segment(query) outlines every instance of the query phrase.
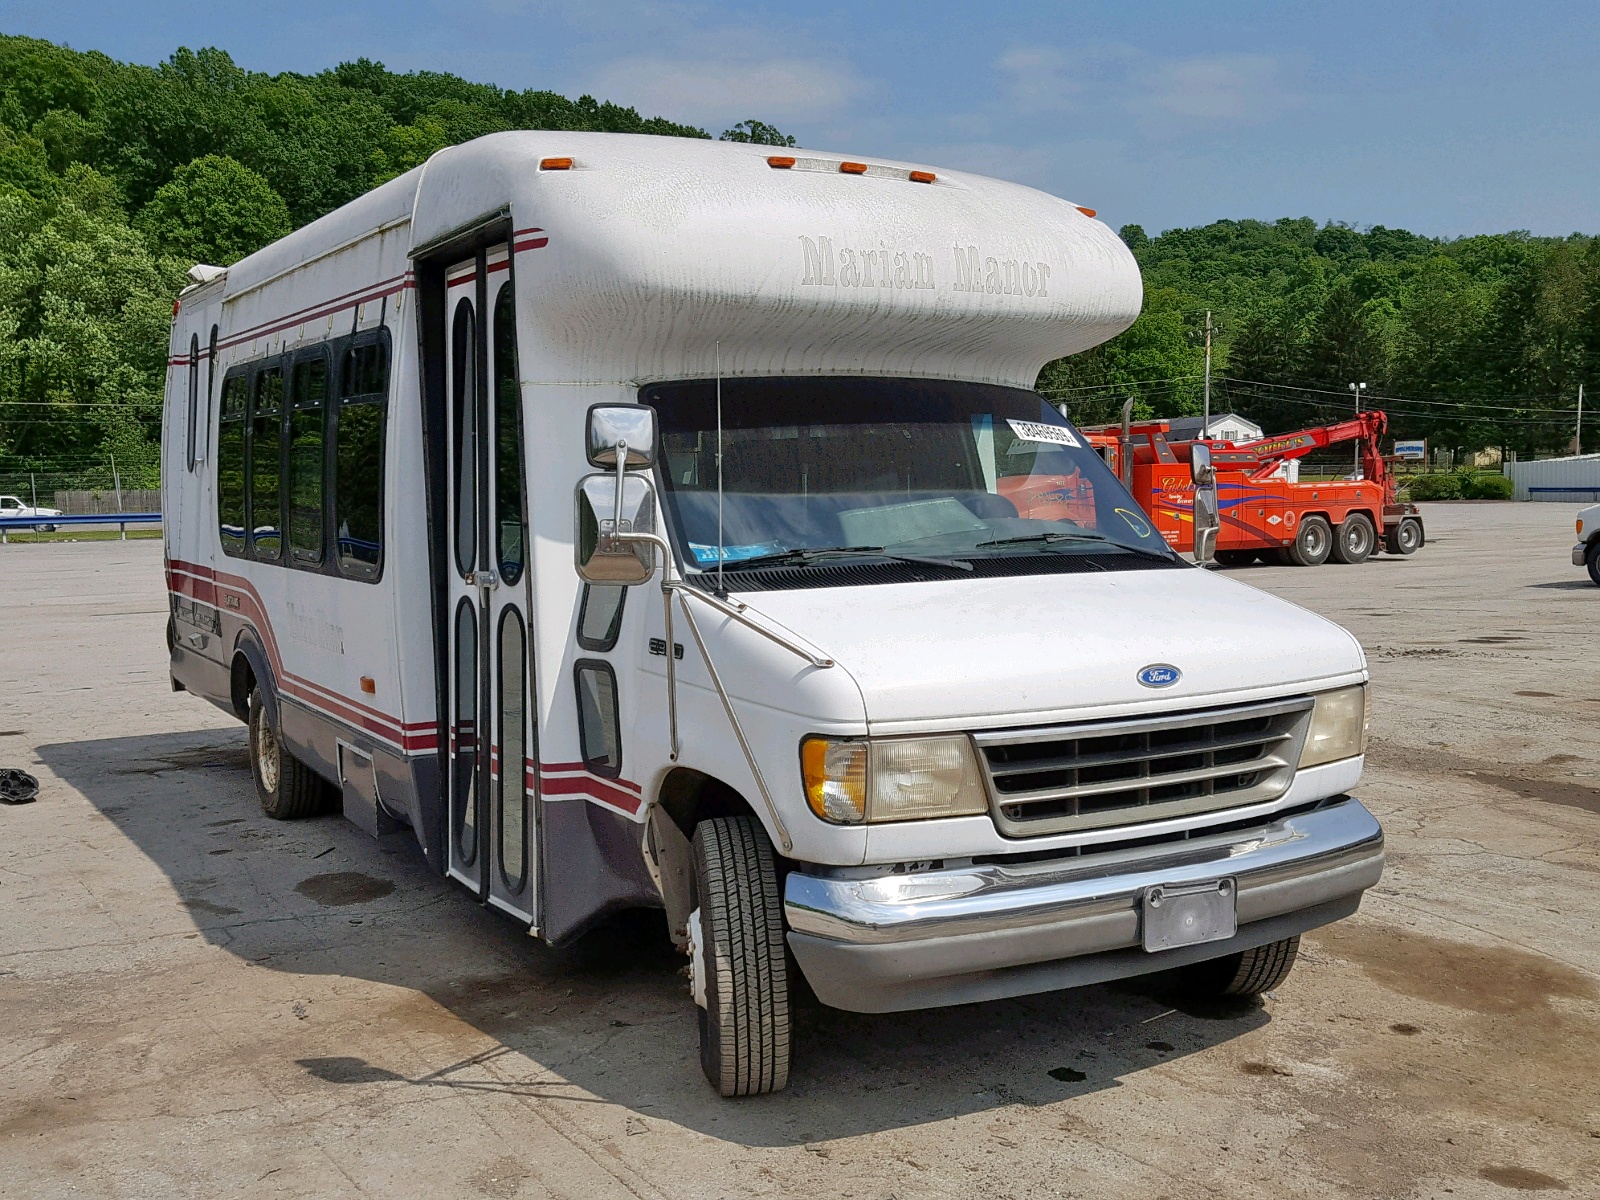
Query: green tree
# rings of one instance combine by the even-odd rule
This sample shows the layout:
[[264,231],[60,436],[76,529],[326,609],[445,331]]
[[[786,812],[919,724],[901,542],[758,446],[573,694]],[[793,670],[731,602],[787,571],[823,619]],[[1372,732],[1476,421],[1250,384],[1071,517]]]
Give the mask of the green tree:
[[753,119],[748,119],[738,123],[732,128],[723,131],[719,140],[732,142],[749,143],[782,147],[794,147],[797,141],[793,136],[787,135],[768,123]]
[[235,160],[224,156],[207,155],[181,167],[139,212],[135,222],[159,252],[194,262],[228,265],[291,231],[292,226],[286,204],[263,178]]
[[[1204,350],[1191,335],[1184,296],[1171,290],[1160,289],[1147,294],[1145,308],[1133,325],[1116,339],[1078,355],[1053,361],[1041,372],[1037,388],[1050,399],[1066,403],[1071,420],[1081,425],[1107,424],[1120,418],[1121,405],[1131,396],[1135,401],[1134,414],[1141,418],[1199,413],[1203,388]],[[1212,369],[1218,370],[1222,364],[1215,356]]]

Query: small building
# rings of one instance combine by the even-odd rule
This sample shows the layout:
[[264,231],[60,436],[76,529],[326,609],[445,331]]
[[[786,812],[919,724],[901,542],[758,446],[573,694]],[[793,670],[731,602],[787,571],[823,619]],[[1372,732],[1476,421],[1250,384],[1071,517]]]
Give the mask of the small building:
[[1504,474],[1514,482],[1514,499],[1568,503],[1589,503],[1600,501],[1600,453],[1548,459],[1509,462],[1504,465]]
[[[1169,420],[1168,441],[1187,441],[1203,436],[1209,440],[1237,443],[1256,440],[1265,436],[1263,427],[1236,413],[1212,414],[1209,424],[1201,417],[1180,417]],[[1280,464],[1275,473],[1279,477],[1289,482],[1298,482],[1299,460],[1287,460]]]
[[1264,436],[1264,429],[1236,413],[1212,414],[1203,436],[1201,430],[1204,423],[1202,416],[1170,418],[1168,441],[1185,441],[1204,436],[1209,440],[1224,440],[1236,443],[1259,439]]

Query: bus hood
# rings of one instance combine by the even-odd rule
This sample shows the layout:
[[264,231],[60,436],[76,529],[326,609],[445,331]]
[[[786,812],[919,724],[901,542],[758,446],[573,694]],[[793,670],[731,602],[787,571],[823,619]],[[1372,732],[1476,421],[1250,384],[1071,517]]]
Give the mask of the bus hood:
[[[906,733],[952,727],[978,728],[1114,717],[1309,692],[1365,679],[1366,662],[1360,644],[1342,627],[1286,601],[1208,570],[1172,569],[1001,578],[745,593],[740,599],[813,643],[835,659],[859,683],[872,733]],[[1140,674],[1153,665],[1176,667],[1176,680],[1156,687],[1169,673]]]

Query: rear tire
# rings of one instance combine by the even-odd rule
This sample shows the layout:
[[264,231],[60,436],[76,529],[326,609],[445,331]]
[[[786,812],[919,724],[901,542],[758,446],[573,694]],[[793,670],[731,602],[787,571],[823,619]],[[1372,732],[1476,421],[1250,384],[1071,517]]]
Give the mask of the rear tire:
[[743,815],[703,820],[696,828],[693,843],[694,912],[691,918],[691,950],[697,994],[702,1068],[723,1097],[779,1092],[787,1083],[791,1051],[790,995],[780,889],[773,850],[764,830],[753,817]]
[[1371,519],[1361,513],[1351,513],[1339,526],[1331,548],[1331,556],[1335,562],[1351,565],[1363,563],[1370,557],[1376,547],[1377,539],[1375,528]]
[[1585,565],[1590,578],[1596,585],[1600,587],[1600,539],[1589,542],[1585,557]]
[[1195,964],[1183,969],[1182,984],[1184,990],[1200,998],[1210,998],[1254,996],[1276,988],[1288,977],[1296,960],[1300,938],[1296,935],[1287,939],[1216,959]]
[[323,779],[289,752],[269,718],[260,687],[251,690],[248,717],[252,771],[259,802],[265,815],[278,820],[297,819],[317,814],[327,806],[331,790]]
[[1303,566],[1317,566],[1325,562],[1332,550],[1333,540],[1331,526],[1325,517],[1314,514],[1302,518],[1293,544],[1282,551],[1284,561],[1290,565]]
[[1258,558],[1258,552],[1254,550],[1229,549],[1216,551],[1216,563],[1225,568],[1235,568],[1249,566]]
[[1422,546],[1424,540],[1422,524],[1413,517],[1405,517],[1395,526],[1384,534],[1385,552],[1394,555],[1409,556]]

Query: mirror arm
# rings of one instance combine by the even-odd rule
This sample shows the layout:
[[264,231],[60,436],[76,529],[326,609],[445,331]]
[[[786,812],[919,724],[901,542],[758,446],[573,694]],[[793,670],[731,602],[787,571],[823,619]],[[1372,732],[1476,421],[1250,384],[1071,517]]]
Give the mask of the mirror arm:
[[[707,668],[710,678],[723,706],[731,727],[747,761],[775,832],[781,849],[786,854],[793,850],[792,839],[784,823],[736,714],[731,698],[722,682],[686,599],[684,603],[684,616]],[[670,590],[677,591],[681,598],[693,591],[679,584]],[[669,662],[674,649],[668,644]]]
[[821,669],[833,668],[835,661],[787,631],[775,630],[747,615],[748,607],[736,601],[722,599],[693,587],[682,581],[662,585],[685,596],[692,596],[734,621],[760,634],[771,641],[803,659],[812,666]]
[[616,476],[613,528],[613,536],[618,531],[618,527],[621,523],[621,515],[624,510],[624,494],[626,474],[627,444],[625,440],[620,440],[617,445]]

